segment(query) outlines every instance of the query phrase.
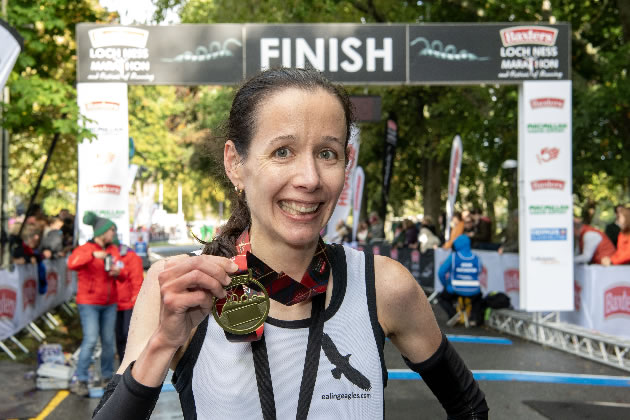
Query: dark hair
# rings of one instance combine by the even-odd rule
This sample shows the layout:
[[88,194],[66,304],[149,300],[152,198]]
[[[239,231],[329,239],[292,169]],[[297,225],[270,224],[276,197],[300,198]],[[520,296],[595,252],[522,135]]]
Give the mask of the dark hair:
[[[248,153],[252,138],[256,130],[257,112],[262,102],[270,96],[285,89],[294,88],[310,91],[323,89],[338,99],[344,111],[346,127],[345,147],[348,143],[353,119],[351,102],[345,89],[332,83],[320,72],[311,68],[304,69],[290,68],[274,68],[262,72],[248,80],[239,88],[234,97],[228,119],[224,126],[225,135],[224,140],[231,140],[234,144],[239,156],[245,159]],[[251,223],[251,217],[244,192],[234,192],[232,200],[232,212],[228,221],[221,229],[218,235],[204,247],[203,254],[218,255],[232,258],[236,253],[235,242],[246,227]]]

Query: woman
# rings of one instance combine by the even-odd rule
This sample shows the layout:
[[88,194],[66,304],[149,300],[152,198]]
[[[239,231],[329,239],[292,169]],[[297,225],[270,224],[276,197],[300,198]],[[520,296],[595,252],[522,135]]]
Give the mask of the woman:
[[618,211],[618,218],[620,230],[617,240],[617,248],[615,253],[611,257],[602,257],[602,265],[609,266],[612,264],[617,265],[626,264],[630,263],[630,209],[622,206]]
[[[351,113],[347,94],[314,70],[278,69],[265,71],[244,84],[235,95],[229,117],[223,155],[226,174],[237,193],[232,215],[219,236],[206,246],[201,256],[176,258],[154,264],[143,285],[133,315],[125,357],[117,375],[118,386],[112,383],[97,410],[96,419],[148,418],[170,365],[175,369],[174,384],[179,393],[185,418],[316,418],[383,418],[383,389],[386,379],[382,350],[386,335],[401,350],[411,368],[420,372],[453,418],[487,418],[484,397],[471,375],[438,328],[429,305],[416,281],[400,264],[387,258],[368,256],[344,246],[325,246],[318,235],[331,216],[344,184]],[[239,337],[222,330],[221,315],[212,314],[213,298],[225,298],[230,274],[252,268],[258,281],[269,275],[274,278],[269,313],[263,329]]]

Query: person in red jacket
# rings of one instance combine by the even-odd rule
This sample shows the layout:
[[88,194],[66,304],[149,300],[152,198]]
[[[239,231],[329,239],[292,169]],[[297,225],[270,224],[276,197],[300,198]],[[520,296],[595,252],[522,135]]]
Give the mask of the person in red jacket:
[[574,231],[575,239],[579,246],[579,250],[580,254],[574,257],[574,263],[579,264],[602,264],[603,258],[612,256],[615,252],[615,247],[607,236],[599,230],[589,225],[583,224],[580,219],[574,218]]
[[134,305],[144,279],[144,271],[142,258],[126,245],[120,244],[117,237],[114,237],[114,243],[118,248],[121,260],[127,272],[127,281],[118,284],[117,291],[118,302],[115,334],[116,332],[116,345],[119,361],[123,360],[129,327],[132,313]]
[[102,349],[101,358],[101,372],[105,382],[113,376],[114,335],[117,307],[117,280],[121,281],[125,280],[126,273],[119,262],[120,256],[117,247],[112,244],[116,229],[115,225],[111,220],[99,217],[94,212],[86,212],[83,218],[83,222],[93,227],[94,235],[93,239],[78,247],[73,251],[68,260],[68,269],[78,271],[78,289],[76,297],[81,321],[83,336],[76,373],[78,380],[72,391],[81,396],[88,396],[88,370],[97,341],[100,335]]
[[617,265],[626,264],[630,263],[630,209],[624,207],[619,209],[618,217],[621,230],[618,236],[617,243],[617,250],[613,255],[602,260],[602,264],[608,266],[612,264]]

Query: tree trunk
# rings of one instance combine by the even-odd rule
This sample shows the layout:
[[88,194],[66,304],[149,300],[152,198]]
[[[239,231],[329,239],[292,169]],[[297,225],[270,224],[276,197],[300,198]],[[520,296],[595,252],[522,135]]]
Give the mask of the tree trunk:
[[623,29],[623,36],[625,42],[630,42],[630,3],[626,0],[617,0],[617,5],[619,12],[620,21]]
[[439,234],[443,234],[443,227],[438,224],[439,217],[443,209],[441,197],[442,184],[443,163],[435,159],[424,159],[422,164],[424,176],[423,177],[423,198],[424,214],[430,216],[433,220],[436,226],[435,227]]

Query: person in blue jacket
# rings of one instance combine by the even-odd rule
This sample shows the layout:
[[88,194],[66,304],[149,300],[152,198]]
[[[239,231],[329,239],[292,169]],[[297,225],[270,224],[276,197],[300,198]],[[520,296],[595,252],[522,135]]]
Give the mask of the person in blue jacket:
[[438,301],[440,305],[451,319],[456,313],[453,303],[459,296],[470,297],[472,301],[471,320],[471,325],[477,325],[481,323],[481,308],[482,298],[479,279],[482,272],[482,265],[480,257],[472,252],[470,238],[465,235],[461,235],[453,242],[453,251],[440,267],[438,272],[438,276],[445,289],[438,296]]

